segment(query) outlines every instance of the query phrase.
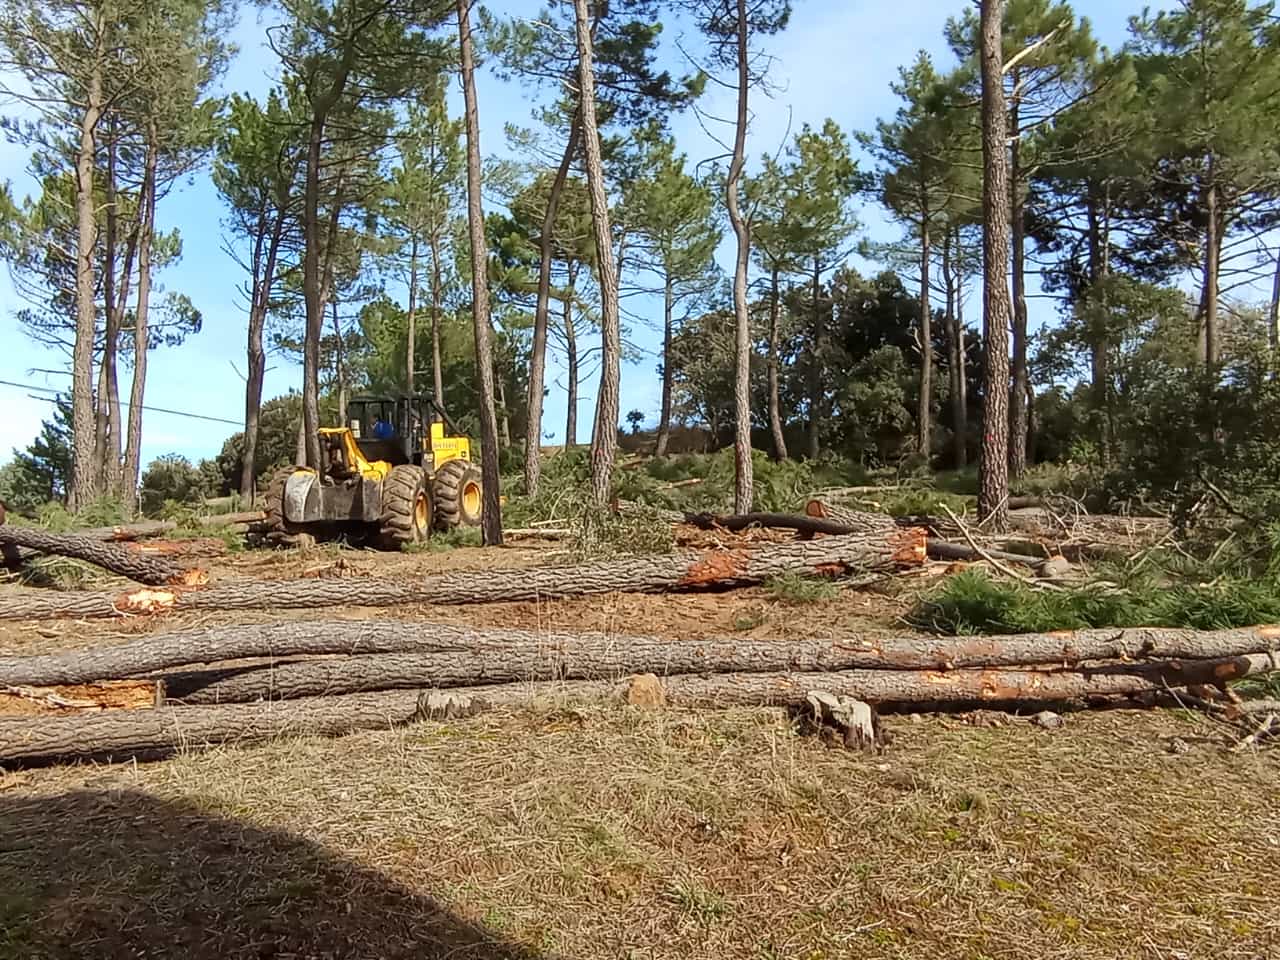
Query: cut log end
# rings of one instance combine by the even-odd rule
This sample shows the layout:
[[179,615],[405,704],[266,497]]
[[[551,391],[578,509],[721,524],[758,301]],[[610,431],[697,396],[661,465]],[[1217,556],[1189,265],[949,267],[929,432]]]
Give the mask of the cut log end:
[[124,614],[153,615],[172,610],[177,602],[177,594],[173,591],[149,589],[143,589],[122,595],[115,600],[114,606],[117,611]]
[[658,709],[664,707],[667,702],[666,693],[658,677],[650,672],[632,677],[627,681],[622,693],[623,700],[630,705],[648,709]]
[[89,683],[46,686],[23,686],[19,685],[0,687],[0,716],[31,716],[115,710],[156,709],[164,705],[164,684],[155,680],[115,680]]

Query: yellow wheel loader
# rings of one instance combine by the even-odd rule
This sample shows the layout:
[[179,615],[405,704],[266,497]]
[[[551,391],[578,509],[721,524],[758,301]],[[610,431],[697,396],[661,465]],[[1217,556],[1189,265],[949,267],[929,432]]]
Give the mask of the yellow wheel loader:
[[432,530],[480,524],[483,495],[479,465],[471,460],[471,441],[459,433],[432,398],[356,397],[347,406],[347,426],[320,429],[321,463],[315,466],[290,466],[277,471],[270,484],[264,511],[271,541],[293,545],[352,535],[388,550],[427,539]]

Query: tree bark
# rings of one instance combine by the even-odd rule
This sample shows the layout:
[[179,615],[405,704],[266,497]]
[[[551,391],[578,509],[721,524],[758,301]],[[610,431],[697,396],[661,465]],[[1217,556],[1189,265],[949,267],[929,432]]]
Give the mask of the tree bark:
[[256,500],[257,469],[257,454],[262,396],[265,378],[266,360],[263,338],[284,230],[287,214],[283,201],[276,212],[260,275],[254,277],[247,335],[247,356],[244,445],[240,484],[240,495],[251,506]]
[[1007,523],[1008,470],[1009,332],[1011,314],[1007,274],[1009,255],[1008,231],[1010,225],[1006,114],[1002,72],[1002,23],[1004,0],[981,0],[982,135],[984,164],[983,192],[984,326],[984,365],[983,434],[980,465],[978,515],[991,529],[1002,530]]
[[418,255],[419,241],[416,232],[411,240],[408,300],[406,315],[406,367],[405,372],[406,394],[411,397],[415,395],[415,374],[416,320],[418,273]]
[[439,246],[439,237],[433,232],[431,236],[432,274],[431,334],[433,386],[435,402],[443,409],[447,409],[444,389],[440,323],[441,315],[442,282]]
[[158,131],[150,123],[144,163],[144,177],[140,200],[144,207],[138,246],[138,286],[134,325],[134,356],[122,489],[126,502],[137,508],[141,464],[142,419],[149,345],[149,305],[152,280],[152,266],[151,257],[155,231],[156,177]]
[[70,534],[59,534],[37,529],[0,526],[0,542],[43,553],[68,557],[92,563],[109,571],[148,585],[159,585],[181,583],[186,571],[172,562],[156,557],[147,556],[101,540]]
[[468,212],[472,274],[473,318],[478,383],[480,388],[481,454],[483,497],[482,520],[483,543],[487,546],[501,545],[502,541],[498,432],[495,405],[489,293],[487,272],[488,250],[484,232],[480,138],[469,13],[470,0],[457,0],[457,11],[462,81],[464,95],[467,156]]
[[655,457],[666,457],[670,437],[673,399],[672,352],[673,326],[673,307],[674,301],[672,276],[668,271],[664,278],[664,324],[661,410],[655,448]]
[[[209,626],[144,637],[119,645],[33,656],[0,657],[0,685],[47,686],[136,677],[177,668],[241,660],[343,655],[374,660],[383,655],[410,654],[453,658],[455,672],[473,656],[492,658],[501,653],[559,665],[555,678],[590,669],[598,676],[643,670],[668,674],[726,669],[735,671],[876,669],[944,671],[1007,666],[1051,665],[1060,668],[1101,661],[1174,660],[1214,661],[1279,649],[1280,627],[1253,627],[1214,631],[1161,628],[1101,629],[1002,636],[945,637],[839,632],[827,639],[757,641],[734,637],[689,641],[591,632],[565,633],[471,627],[451,624],[334,620]],[[511,668],[514,679],[528,679]]]
[[1204,359],[1206,367],[1212,370],[1218,366],[1220,353],[1218,321],[1219,278],[1221,262],[1221,228],[1218,192],[1216,182],[1216,159],[1211,155],[1209,161],[1208,184],[1205,197],[1206,229],[1204,284],[1202,296],[1203,310]]
[[963,469],[965,465],[964,435],[961,428],[963,417],[960,378],[960,357],[963,347],[958,334],[955,309],[956,305],[955,279],[952,264],[952,232],[949,227],[943,234],[942,266],[945,294],[945,311],[944,322],[947,341],[948,390],[951,407],[951,423],[953,434],[953,459],[956,469]]
[[732,532],[738,532],[753,527],[789,529],[808,534],[846,535],[854,533],[889,536],[898,526],[892,517],[882,514],[832,510],[820,501],[809,501],[804,515],[761,512],[724,516],[707,513],[685,513],[682,522],[703,529],[722,529]]
[[89,504],[99,493],[100,477],[95,460],[95,426],[93,384],[93,363],[96,328],[96,297],[95,268],[97,227],[94,182],[96,130],[102,111],[103,92],[102,88],[101,39],[105,14],[100,10],[93,13],[98,37],[83,111],[80,117],[79,142],[76,158],[76,204],[77,226],[76,255],[76,315],[72,365],[72,475],[68,493],[68,505],[73,512]]
[[[1009,182],[1010,186],[1012,289],[1012,385],[1010,397],[1010,420],[1008,453],[1010,482],[1019,480],[1027,467],[1028,427],[1029,419],[1027,395],[1030,388],[1029,380],[1027,338],[1028,313],[1025,283],[1025,200],[1020,155],[1020,127],[1018,98],[1016,94],[1011,105],[1009,133],[1011,137]],[[1011,73],[1013,88],[1018,89],[1020,72],[1015,68]]]
[[[867,674],[891,666],[867,651],[847,650],[829,641],[780,642],[766,641],[679,642],[640,639],[623,644],[596,641],[591,647],[571,641],[557,649],[545,645],[515,647],[499,642],[462,651],[441,651],[349,656],[167,674],[160,678],[168,698],[192,705],[279,700],[412,688],[444,688],[552,680],[607,680],[641,672],[665,676],[799,672],[817,674],[855,669],[855,665],[870,664]],[[1205,661],[1091,666],[1078,670],[1082,678],[1108,676],[1168,677],[1173,682],[1215,682],[1225,674],[1240,678],[1278,668],[1266,655],[1248,652],[1243,656]],[[949,667],[939,674],[943,685],[951,678]],[[1058,683],[1063,673],[1044,673]],[[924,667],[922,671],[939,671],[937,663]]]
[[96,403],[95,459],[104,490],[111,494],[119,494],[121,462],[117,367],[121,314],[116,311],[116,253],[118,233],[118,209],[116,189],[116,115],[112,114],[108,121],[106,176],[103,184],[105,224],[103,259],[103,311],[105,319],[102,354],[99,370]]
[[1273,363],[1280,354],[1280,253],[1276,255],[1276,265],[1273,275],[1273,285],[1268,317],[1268,341]]
[[566,382],[567,398],[566,429],[564,445],[566,449],[571,449],[577,445],[577,421],[579,370],[579,362],[575,329],[572,314],[572,278],[570,288],[563,307],[563,324],[565,332],[567,378]]
[[618,433],[621,349],[618,280],[597,123],[591,25],[587,0],[574,0],[578,62],[579,110],[582,127],[586,172],[597,258],[597,277],[601,292],[602,363],[591,448],[591,485],[596,505],[603,506],[609,502]]
[[926,538],[922,530],[900,528],[888,534],[851,535],[756,548],[706,553],[691,552],[631,558],[567,567],[532,568],[514,578],[509,571],[467,572],[413,580],[291,581],[234,581],[192,591],[143,590],[128,594],[25,594],[0,601],[0,619],[31,619],[61,616],[108,617],[127,613],[148,614],[169,610],[300,609],[334,606],[393,607],[408,603],[461,604],[550,599],[618,592],[657,592],[727,588],[757,583],[779,574],[793,572],[829,575],[881,571],[924,563]]
[[967,443],[968,437],[968,390],[967,367],[966,330],[963,315],[963,272],[958,270],[956,275],[955,328],[959,353],[958,360],[959,394],[958,411],[959,438],[957,440],[957,466],[961,468],[967,467],[968,451]]
[[774,263],[770,275],[769,354],[767,364],[768,388],[768,413],[775,463],[788,459],[788,455],[780,408],[779,345],[780,337],[780,306],[779,269]]
[[820,454],[821,422],[823,402],[823,382],[822,343],[824,335],[820,302],[821,289],[819,264],[815,257],[812,284],[812,319],[810,351],[811,359],[808,373],[809,417],[807,426],[808,448],[808,455],[811,460],[816,460]]
[[919,329],[921,341],[921,355],[920,394],[917,415],[917,450],[927,465],[931,462],[932,442],[932,414],[931,410],[933,363],[932,322],[930,299],[930,264],[931,252],[928,213],[926,206],[922,209],[921,230],[921,264]]
[[[580,134],[579,113],[575,111],[570,123],[570,127],[564,150],[550,187],[539,240],[539,272],[532,347],[529,363],[529,373],[524,474],[527,496],[537,496],[540,475],[543,404],[545,388],[545,368],[549,319],[551,276],[556,218],[563,189],[573,158],[577,152]],[[571,309],[567,297],[565,311]],[[568,446],[574,441],[566,440]]]
[[734,144],[725,187],[727,208],[736,243],[733,295],[735,319],[735,346],[734,389],[735,411],[734,451],[735,469],[734,508],[737,513],[750,512],[753,504],[753,469],[751,436],[750,373],[751,334],[747,289],[750,248],[750,232],[739,205],[740,182],[745,164],[745,144],[748,121],[749,66],[747,0],[736,0],[736,42],[737,94]]
[[[142,711],[110,711],[73,717],[0,718],[0,763],[9,766],[57,760],[150,758],[223,742],[249,743],[281,736],[338,736],[361,729],[384,729],[414,722],[428,712],[430,691],[405,690],[304,698],[290,702],[169,707]],[[1071,700],[1100,696],[1135,695],[1198,682],[1205,665],[1160,664],[1142,672],[1116,673],[1022,670],[959,670],[943,673],[931,671],[859,670],[813,673],[682,675],[660,681],[664,702],[670,706],[702,709],[732,706],[803,705],[814,690],[879,704],[1001,704]],[[617,702],[626,697],[626,686],[609,681],[553,681],[457,688],[450,699],[461,708],[522,707],[543,699]],[[1253,660],[1239,657],[1225,668],[1230,677],[1253,671]]]

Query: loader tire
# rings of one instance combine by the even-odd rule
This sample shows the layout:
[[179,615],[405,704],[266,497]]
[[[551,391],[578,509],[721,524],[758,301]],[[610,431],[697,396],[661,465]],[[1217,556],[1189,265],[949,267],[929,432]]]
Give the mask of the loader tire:
[[481,473],[478,464],[465,460],[450,460],[437,472],[434,483],[436,507],[436,524],[438,528],[446,530],[461,526],[470,527],[480,526],[483,497]]
[[315,545],[315,537],[286,520],[284,510],[285,487],[288,480],[299,468],[295,466],[286,466],[278,469],[269,481],[264,508],[265,541],[271,545],[278,547],[307,548]]
[[421,542],[429,536],[432,522],[432,506],[423,469],[414,465],[400,465],[393,468],[383,483],[380,523],[380,544],[384,549],[397,550],[406,544]]

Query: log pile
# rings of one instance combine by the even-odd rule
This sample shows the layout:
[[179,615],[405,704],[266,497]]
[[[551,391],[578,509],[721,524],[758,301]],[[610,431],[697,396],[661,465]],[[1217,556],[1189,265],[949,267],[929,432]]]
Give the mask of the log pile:
[[[870,747],[879,741],[876,710],[1043,706],[1165,696],[1183,689],[1187,699],[1230,710],[1230,681],[1280,670],[1280,628],[1264,627],[1208,632],[1167,629],[1100,630],[1001,637],[943,638],[861,634],[802,641],[721,640],[681,641],[599,634],[552,634],[415,623],[341,621],[221,626],[147,637],[114,647],[41,656],[0,658],[0,766],[98,757],[115,760],[163,755],[176,749],[265,739],[282,733],[332,735],[555,698],[697,708],[768,705],[807,709],[839,724],[847,741]],[[5,698],[22,703],[21,711],[4,711]]]
[[889,529],[828,537],[819,541],[776,544],[753,549],[689,551],[559,567],[532,567],[515,576],[504,570],[469,572],[417,578],[367,578],[337,581],[317,580],[270,581],[258,580],[223,581],[206,589],[147,589],[124,593],[63,593],[25,591],[0,599],[0,619],[88,618],[161,613],[172,610],[309,609],[339,606],[391,607],[412,604],[459,604],[541,600],[622,592],[656,592],[723,589],[761,583],[780,574],[797,573],[824,576],[886,572],[922,564],[927,557],[923,530],[893,527]]

